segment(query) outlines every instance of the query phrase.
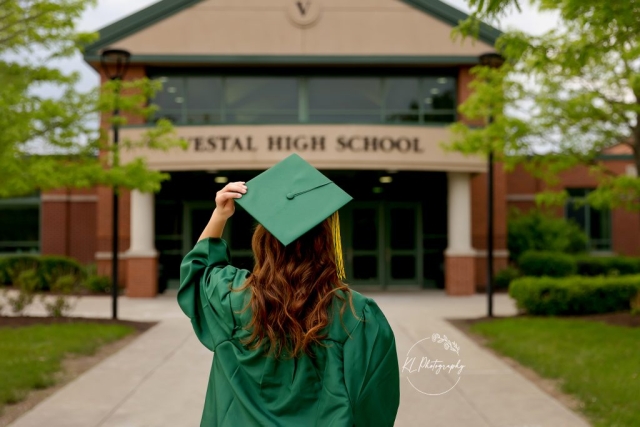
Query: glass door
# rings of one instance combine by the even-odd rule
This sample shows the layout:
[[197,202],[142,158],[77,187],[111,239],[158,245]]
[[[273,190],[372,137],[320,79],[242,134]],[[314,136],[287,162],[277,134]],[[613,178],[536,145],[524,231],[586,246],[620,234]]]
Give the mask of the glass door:
[[383,222],[382,213],[379,203],[354,202],[340,212],[343,243],[346,258],[345,265],[348,283],[360,287],[371,287],[379,289],[383,283],[384,273],[382,259],[383,237],[380,226]]
[[251,242],[255,228],[256,222],[246,211],[236,204],[234,215],[230,219],[224,229],[223,237],[229,244],[231,251],[231,263],[235,267],[252,271],[254,266],[254,260]]
[[423,279],[422,264],[422,240],[418,237],[422,236],[421,205],[416,203],[397,203],[391,202],[386,205],[385,210],[385,284],[394,287],[402,286],[421,287]]
[[[255,226],[255,222],[251,216],[236,204],[236,211],[226,224],[222,237],[229,245],[232,257],[232,264],[237,267],[252,270],[254,262],[251,246],[251,241]],[[187,202],[184,206],[184,221],[183,256],[191,250],[198,240],[204,228],[207,224],[215,207],[215,202]]]
[[185,202],[183,206],[184,211],[183,216],[183,256],[187,254],[195,245],[208,222],[215,207],[215,202],[203,201],[201,202]]

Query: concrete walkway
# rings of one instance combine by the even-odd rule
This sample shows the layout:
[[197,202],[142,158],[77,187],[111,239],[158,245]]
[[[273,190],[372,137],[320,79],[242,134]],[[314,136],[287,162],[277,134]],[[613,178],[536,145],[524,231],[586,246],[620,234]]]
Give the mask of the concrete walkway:
[[[120,299],[120,318],[132,320],[160,320],[159,324],[148,331],[128,346],[97,365],[44,401],[11,425],[17,427],[196,427],[199,423],[212,356],[195,338],[188,320],[180,311],[175,301],[175,295],[164,295],[152,300]],[[448,297],[441,291],[369,293],[379,304],[395,332],[401,370],[410,350],[414,355],[417,348],[429,354],[432,342],[424,339],[435,333],[446,336],[460,345],[459,358],[464,361],[464,371],[456,378],[455,374],[432,375],[429,386],[446,390],[454,386],[449,392],[437,396],[425,394],[410,383],[412,373],[405,370],[401,373],[401,401],[396,426],[489,427],[586,427],[587,423],[493,355],[476,344],[447,322],[445,318],[465,318],[482,316],[486,309],[485,298],[480,295],[465,297]],[[80,300],[73,315],[109,318],[110,300],[105,297],[90,297]],[[497,295],[495,301],[495,315],[511,315],[516,310],[507,295]],[[34,307],[30,314],[40,314],[41,308]]]

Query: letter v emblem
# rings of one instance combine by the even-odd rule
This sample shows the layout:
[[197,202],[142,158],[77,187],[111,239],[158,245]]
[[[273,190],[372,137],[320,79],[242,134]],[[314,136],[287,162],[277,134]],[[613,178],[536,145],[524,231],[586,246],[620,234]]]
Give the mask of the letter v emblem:
[[310,6],[310,0],[305,1],[307,2],[299,1],[297,1],[296,4],[302,16],[305,16]]

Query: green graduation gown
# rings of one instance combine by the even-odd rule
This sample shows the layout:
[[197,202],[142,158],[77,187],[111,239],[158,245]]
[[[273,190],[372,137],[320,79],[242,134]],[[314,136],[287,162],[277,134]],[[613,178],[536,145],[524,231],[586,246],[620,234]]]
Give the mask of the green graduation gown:
[[177,298],[181,308],[190,319],[196,335],[202,344],[214,353],[201,423],[201,427],[228,426],[284,426],[306,427],[393,426],[399,404],[399,369],[395,338],[386,318],[374,300],[352,290],[356,312],[363,322],[353,317],[350,307],[346,308],[343,317],[348,336],[339,319],[339,301],[335,297],[329,314],[333,320],[327,327],[329,347],[314,346],[315,359],[305,355],[295,359],[276,360],[272,357],[265,357],[259,350],[249,351],[238,341],[250,334],[241,328],[248,323],[251,316],[250,309],[241,314],[234,313],[244,307],[249,297],[248,292],[229,292],[230,287],[237,288],[243,284],[251,272],[231,266],[228,246],[222,238],[207,238],[198,242],[181,262],[180,279],[181,283]]

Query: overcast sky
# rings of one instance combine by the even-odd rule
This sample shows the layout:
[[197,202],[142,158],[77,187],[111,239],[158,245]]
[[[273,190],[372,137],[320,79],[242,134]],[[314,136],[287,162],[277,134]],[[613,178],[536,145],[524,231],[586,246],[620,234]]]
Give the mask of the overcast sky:
[[[79,29],[83,31],[94,31],[121,19],[158,1],[155,0],[99,0],[97,6],[86,11],[78,24]],[[553,15],[536,13],[529,7],[523,9],[523,13],[514,13],[505,18],[499,26],[500,29],[518,28],[536,34],[552,29],[557,21]],[[59,64],[66,71],[78,70],[83,75],[78,87],[82,92],[98,85],[99,81],[98,73],[88,66],[79,54],[72,58]],[[463,11],[468,12],[466,0],[446,0],[447,3]]]

